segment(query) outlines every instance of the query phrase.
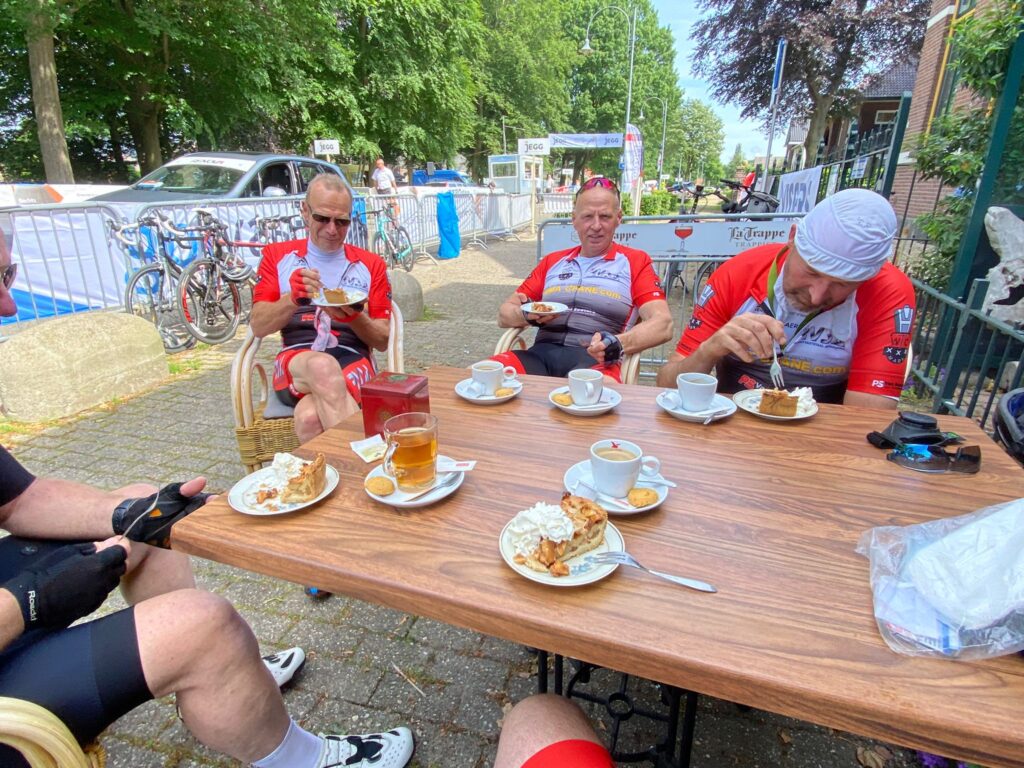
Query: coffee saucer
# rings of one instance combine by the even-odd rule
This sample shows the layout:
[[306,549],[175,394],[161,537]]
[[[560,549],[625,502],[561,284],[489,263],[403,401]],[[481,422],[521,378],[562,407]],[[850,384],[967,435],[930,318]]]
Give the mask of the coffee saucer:
[[643,488],[649,488],[656,491],[658,495],[658,500],[651,504],[630,509],[626,509],[616,504],[603,501],[603,494],[599,494],[595,488],[590,459],[573,464],[564,474],[563,483],[566,490],[576,495],[596,501],[603,506],[610,515],[631,515],[646,512],[654,509],[661,505],[667,497],[669,488],[662,484],[646,480],[642,474],[638,479],[636,487]]
[[521,391],[523,387],[522,382],[512,379],[505,380],[501,387],[510,388],[515,391],[511,394],[501,396],[489,395],[478,395],[474,390],[472,386],[473,381],[471,377],[458,382],[455,386],[455,391],[458,396],[470,402],[482,405],[492,405],[506,402],[516,397]]
[[[438,473],[434,485],[431,490],[421,495],[417,495],[423,492],[407,492],[396,489],[389,495],[383,496],[372,493],[365,487],[365,480],[376,477],[385,477],[394,482],[384,471],[383,465],[378,465],[364,478],[364,490],[367,495],[378,502],[398,508],[416,508],[428,506],[441,500],[453,494],[464,482],[466,472],[458,472],[459,478],[451,485],[442,485],[450,473]],[[437,460],[439,464],[443,461],[454,462],[450,457],[438,453]]]
[[554,396],[560,394],[569,394],[569,386],[564,386],[552,390],[549,394],[549,400],[552,405],[569,414],[576,416],[588,417],[601,415],[611,410],[621,403],[622,397],[619,393],[605,386],[598,402],[592,405],[580,406],[574,405],[564,405],[555,401]]
[[683,409],[677,391],[667,389],[661,391],[656,398],[656,404],[673,417],[683,421],[699,423],[703,423],[709,415],[717,413],[711,421],[715,421],[729,417],[736,412],[737,406],[735,402],[726,396],[716,393],[709,407],[700,411],[690,411]]

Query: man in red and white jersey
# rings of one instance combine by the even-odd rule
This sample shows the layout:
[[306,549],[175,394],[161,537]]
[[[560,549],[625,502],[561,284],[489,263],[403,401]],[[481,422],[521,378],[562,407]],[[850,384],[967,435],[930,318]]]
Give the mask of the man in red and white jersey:
[[[384,350],[388,345],[391,308],[391,290],[382,258],[345,242],[352,211],[352,195],[340,177],[323,173],[310,182],[301,212],[310,236],[305,240],[297,240],[266,246],[259,268],[250,323],[253,333],[261,338],[280,330],[284,348],[275,361],[273,387],[283,403],[295,407],[295,429],[300,442],[305,442],[359,409],[361,385],[375,374],[372,350]],[[368,296],[364,302],[350,306],[314,306],[310,301],[321,296],[321,288],[338,288]]]
[[792,229],[789,243],[760,246],[733,257],[713,273],[697,300],[690,323],[683,331],[677,348],[657,375],[658,386],[674,387],[678,373],[716,371],[720,390],[727,393],[746,388],[771,387],[769,371],[775,345],[787,388],[812,387],[816,401],[895,409],[904,381],[916,299],[909,278],[889,262],[897,227],[896,217],[886,198],[867,190],[850,188],[825,199]]
[[[528,323],[539,327],[534,345],[528,350],[507,352],[494,357],[522,373],[563,377],[577,368],[597,368],[612,380],[619,381],[621,356],[658,345],[672,338],[672,320],[664,292],[648,253],[616,244],[613,237],[622,217],[619,192],[613,181],[603,177],[593,177],[583,184],[576,198],[571,220],[581,245],[547,255],[499,309],[498,324],[502,328],[525,327]],[[568,311],[557,316],[523,312],[526,302],[558,302],[568,306]]]

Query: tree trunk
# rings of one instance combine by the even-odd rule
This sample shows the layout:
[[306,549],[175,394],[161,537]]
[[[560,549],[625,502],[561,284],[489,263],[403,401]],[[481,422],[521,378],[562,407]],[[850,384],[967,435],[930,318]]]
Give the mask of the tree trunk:
[[149,84],[142,80],[138,80],[130,85],[131,92],[126,112],[130,131],[132,135],[142,176],[162,165],[159,124],[160,106],[151,99]]
[[53,36],[53,21],[45,7],[45,0],[31,0],[26,35],[29,58],[33,105],[41,153],[47,182],[73,184],[74,180],[66,139],[57,81]]
[[805,167],[811,167],[815,164],[821,162],[822,158],[818,158],[818,151],[819,145],[823,138],[829,115],[834,99],[832,96],[819,96],[814,99],[814,108],[809,121],[807,134],[804,141],[805,161]]
[[119,180],[126,182],[129,180],[129,174],[123,151],[123,143],[116,113],[112,112],[108,112],[105,116],[108,128],[111,150],[116,166]]

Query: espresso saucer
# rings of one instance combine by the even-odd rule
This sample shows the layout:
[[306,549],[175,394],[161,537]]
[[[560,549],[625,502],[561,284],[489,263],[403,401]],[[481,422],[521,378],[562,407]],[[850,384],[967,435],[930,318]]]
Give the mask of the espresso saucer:
[[563,483],[566,490],[576,495],[596,501],[603,506],[609,515],[631,515],[646,512],[654,509],[661,505],[667,497],[669,488],[663,484],[647,481],[641,473],[635,487],[648,488],[656,491],[658,495],[657,501],[651,504],[627,510],[614,503],[606,503],[602,501],[602,494],[598,494],[595,488],[590,459],[573,464],[564,474]]
[[[459,478],[453,485],[442,487],[436,487],[449,476],[447,472],[440,472],[435,479],[435,487],[427,493],[417,497],[417,492],[407,492],[397,489],[387,496],[383,496],[371,493],[364,485],[364,492],[373,499],[381,503],[398,508],[416,508],[428,506],[446,498],[457,491],[464,481],[466,472],[458,472]],[[374,477],[386,477],[394,482],[384,471],[383,465],[379,465],[366,475],[366,479]],[[437,459],[439,464],[443,460],[451,462],[455,460],[438,453]]]
[[596,404],[587,406],[563,405],[554,400],[554,395],[570,393],[569,386],[564,386],[552,390],[549,394],[549,401],[556,407],[566,413],[576,416],[588,417],[601,415],[611,410],[621,403],[622,397],[619,393],[607,386],[603,388],[600,400]]
[[455,386],[455,391],[458,396],[470,402],[482,405],[493,405],[506,402],[516,397],[521,391],[523,387],[522,382],[512,379],[505,380],[501,386],[515,390],[512,394],[502,396],[488,395],[478,395],[471,386],[473,382],[472,377],[459,381]]
[[656,397],[656,404],[673,417],[683,421],[699,423],[703,423],[708,416],[714,413],[719,413],[711,420],[714,421],[727,418],[737,411],[737,406],[735,402],[726,396],[716,393],[709,407],[700,411],[690,411],[683,408],[676,390],[664,389]]

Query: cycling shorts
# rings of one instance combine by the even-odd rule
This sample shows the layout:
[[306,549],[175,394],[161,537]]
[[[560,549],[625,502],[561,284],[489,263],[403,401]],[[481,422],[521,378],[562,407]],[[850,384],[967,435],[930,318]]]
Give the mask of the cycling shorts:
[[[145,680],[139,653],[133,607],[61,630],[32,630],[22,635],[0,652],[0,695],[28,700],[43,706],[61,719],[81,744],[92,742],[109,725],[139,705],[153,698]],[[10,536],[0,540],[0,583],[10,579],[29,565],[60,547],[77,542],[36,540]],[[18,753],[0,744],[0,766],[28,766]]]
[[522,768],[614,768],[614,764],[608,751],[601,745],[588,740],[566,740],[549,745],[531,757],[523,764]]
[[[376,374],[373,361],[358,351],[342,346],[335,346],[323,352],[332,356],[339,364],[348,391],[357,404],[361,404],[361,386]],[[300,392],[295,388],[290,369],[290,363],[297,355],[312,351],[307,347],[285,349],[277,355],[274,366],[273,387],[279,398],[286,406],[294,408],[307,393]]]
[[507,365],[511,365],[518,373],[559,377],[566,377],[570,371],[583,368],[592,368],[600,371],[616,381],[621,383],[621,363],[617,362],[609,365],[598,364],[584,346],[565,346],[557,343],[541,342],[526,350],[515,350],[496,355],[491,358]]

